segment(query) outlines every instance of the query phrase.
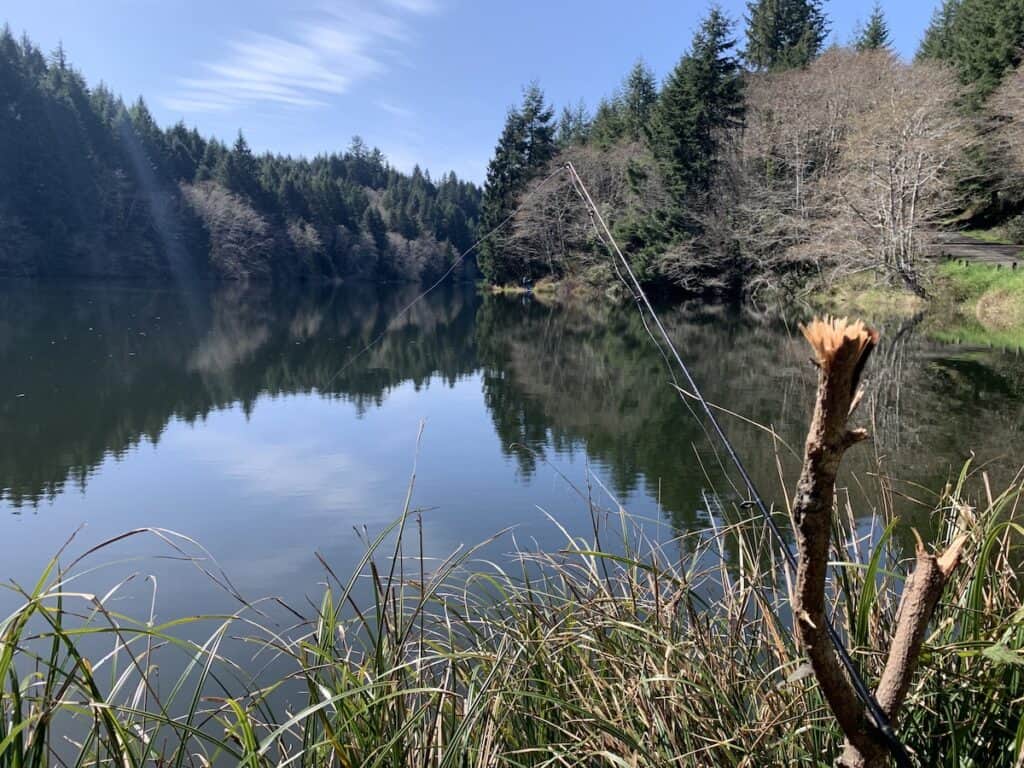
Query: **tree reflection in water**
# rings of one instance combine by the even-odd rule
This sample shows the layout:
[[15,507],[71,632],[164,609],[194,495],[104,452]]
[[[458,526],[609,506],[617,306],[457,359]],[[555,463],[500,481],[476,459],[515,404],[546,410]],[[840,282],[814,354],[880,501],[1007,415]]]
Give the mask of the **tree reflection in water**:
[[[313,393],[350,402],[360,411],[381,407],[387,392],[408,381],[418,388],[480,375],[483,399],[502,448],[526,478],[537,472],[539,457],[580,451],[605,470],[619,496],[645,489],[679,530],[706,524],[706,510],[731,494],[729,480],[701,426],[672,388],[668,369],[635,310],[594,302],[582,307],[548,306],[528,298],[478,297],[471,286],[445,286],[398,316],[420,289],[363,285],[278,292],[267,286],[220,285],[185,301],[174,291],[133,285],[111,287],[7,283],[0,292],[0,425],[0,493],[13,508],[60,495],[69,483],[83,489],[105,456],[122,456],[145,439],[156,444],[171,418],[193,422],[239,402],[248,412],[260,396]],[[874,447],[852,452],[847,470],[862,478],[882,460],[891,475],[935,489],[974,451],[998,476],[1011,471],[1024,424],[1024,363],[1018,356],[929,342],[914,319],[882,327],[882,343],[869,368],[869,397],[859,418],[872,424]],[[800,450],[815,379],[803,340],[790,323],[724,307],[681,306],[664,310],[663,320],[710,400],[778,431],[777,441],[764,431],[726,415],[725,423],[759,487],[778,504],[784,500],[778,470],[791,482],[798,464],[783,445]],[[868,493],[863,480],[849,483],[854,493]],[[380,341],[362,355],[357,353],[380,335]]]

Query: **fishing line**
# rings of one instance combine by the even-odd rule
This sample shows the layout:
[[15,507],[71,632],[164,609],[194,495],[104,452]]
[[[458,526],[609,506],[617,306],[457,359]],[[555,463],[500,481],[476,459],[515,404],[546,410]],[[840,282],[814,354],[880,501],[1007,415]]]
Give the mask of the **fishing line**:
[[[485,242],[512,221],[525,206],[530,197],[537,194],[553,179],[565,171],[565,167],[561,166],[539,182],[504,219],[479,238],[468,248],[460,254],[440,277],[405,306],[389,321],[388,325],[405,316],[418,303],[442,284],[466,258],[474,252]],[[388,331],[386,326],[383,331],[374,338],[331,376],[322,387],[322,391],[326,391],[332,383],[364,354],[373,348],[384,338]]]
[[[745,485],[751,498],[758,508],[790,567],[795,570],[797,566],[796,558],[754,484],[742,461],[691,374],[643,289],[630,264],[619,247],[584,183],[571,162],[567,162],[564,167],[569,173],[574,185],[578,185],[591,216],[597,220],[610,243],[609,250],[621,263],[632,284],[626,285],[647,311],[686,380],[693,395],[698,401]],[[826,629],[841,663],[849,676],[857,696],[868,711],[878,730],[882,734],[893,757],[900,768],[912,768],[912,763],[906,749],[895,733],[886,715],[865,683],[843,643],[830,617],[825,615]]]
[[[663,359],[673,386],[680,395],[680,399],[689,413],[700,427],[703,432],[726,481],[738,496],[742,495],[725,465],[715,445],[715,440],[709,432],[706,423],[696,413],[685,395],[690,395],[679,383],[673,365],[661,342],[655,335],[648,322],[646,314],[643,310],[641,297],[623,276],[616,259],[613,256],[612,265],[616,275],[629,292],[639,311],[639,317],[645,331]],[[590,208],[584,191],[570,175],[573,189],[588,212],[591,225],[599,241],[611,252],[613,248],[599,228],[593,212]],[[709,506],[708,511],[709,517],[713,514]]]
[[[754,484],[743,463],[671,339],[628,261],[622,252],[582,179],[571,162],[567,162],[542,179],[503,220],[476,240],[471,246],[458,256],[440,277],[399,311],[392,320],[402,318],[419,302],[441,285],[466,258],[515,218],[524,207],[529,199],[538,193],[553,179],[567,171],[574,188],[581,198],[592,220],[596,219],[604,233],[604,238],[598,230],[599,238],[613,257],[613,267],[641,309],[644,325],[664,357],[664,349],[648,326],[642,310],[646,309],[677,365],[687,381],[692,396],[697,400],[766,523],[790,567],[797,570],[796,558]],[[830,617],[825,616],[826,629],[840,661],[849,676],[857,697],[865,707],[885,741],[899,768],[914,768],[909,755],[874,696],[868,688],[845,647]],[[328,379],[322,387],[324,391],[363,355],[379,343],[387,333],[386,328]],[[628,282],[621,274],[619,262],[629,277]],[[684,399],[688,409],[697,418],[689,403]]]

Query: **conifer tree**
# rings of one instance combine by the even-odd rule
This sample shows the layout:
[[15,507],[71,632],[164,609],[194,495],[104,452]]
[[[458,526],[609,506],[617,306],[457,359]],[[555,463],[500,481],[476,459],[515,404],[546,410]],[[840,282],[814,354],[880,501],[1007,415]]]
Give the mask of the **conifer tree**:
[[590,128],[590,122],[584,101],[580,100],[576,105],[571,107],[567,106],[563,108],[557,127],[556,142],[559,148],[564,148],[574,144],[586,143]]
[[195,181],[199,182],[206,181],[213,179],[216,171],[221,161],[222,157],[226,152],[226,148],[216,139],[212,139],[207,142],[201,159],[195,173]]
[[726,131],[741,124],[744,115],[742,73],[733,52],[732,24],[719,9],[713,8],[695,35],[690,52],[683,57],[666,82],[652,117],[649,138],[650,147],[661,168],[666,184],[675,204],[677,223],[688,207],[701,205],[714,180],[719,162],[722,137]]
[[643,136],[653,108],[657,100],[657,84],[654,74],[643,60],[638,60],[627,77],[623,85],[622,103],[625,128],[630,137],[635,140],[640,140]]
[[555,142],[554,110],[546,104],[544,95],[538,84],[534,82],[529,85],[524,94],[521,110],[523,125],[523,160],[528,172],[541,168],[553,157],[557,149]]
[[379,212],[374,206],[368,206],[363,213],[362,224],[363,231],[367,233],[376,247],[379,253],[383,253],[386,249],[388,244],[387,237],[387,230],[384,221]]
[[610,99],[605,97],[599,103],[589,130],[589,139],[599,146],[606,147],[619,140],[625,132],[626,121],[621,98],[617,96]]
[[214,172],[214,178],[220,183],[232,191],[253,198],[258,197],[261,191],[257,174],[257,163],[244,136],[240,130],[231,150],[222,156]]
[[943,0],[942,4],[934,11],[929,25],[916,55],[917,59],[943,59],[949,55],[952,42],[952,28],[956,12],[963,0]]
[[[539,85],[532,83],[524,92],[521,108],[509,110],[502,133],[488,167],[481,211],[481,228],[485,233],[500,225],[513,212],[518,197],[527,184],[552,158],[557,150],[553,109],[547,105]],[[520,276],[511,273],[511,264],[502,256],[500,238],[488,238],[481,246],[478,263],[485,277],[492,283],[503,283]]]
[[876,2],[869,20],[859,31],[855,45],[856,49],[861,52],[890,48],[891,38],[887,22],[880,4]]
[[806,66],[820,53],[829,30],[827,20],[822,7],[822,0],[749,0],[748,5],[747,47],[743,54],[747,62],[756,70],[769,71],[802,67]]
[[141,142],[150,161],[155,168],[160,169],[164,168],[166,156],[166,148],[163,133],[157,124],[144,99],[140,96],[128,111],[132,128]]
[[1001,82],[1006,73],[1021,63],[1024,46],[1024,0],[947,0],[934,17],[918,53],[919,58],[933,58],[946,61],[954,66],[962,83],[970,88],[972,105],[977,105],[989,96]]
[[[522,115],[518,110],[513,109],[508,112],[503,130],[487,170],[481,212],[481,227],[484,232],[489,232],[503,222],[513,208],[515,196],[525,183],[525,168],[520,148],[523,144],[524,129]],[[503,282],[508,278],[507,265],[501,257],[500,243],[492,238],[488,238],[481,245],[478,262],[481,271],[487,280],[493,283]]]

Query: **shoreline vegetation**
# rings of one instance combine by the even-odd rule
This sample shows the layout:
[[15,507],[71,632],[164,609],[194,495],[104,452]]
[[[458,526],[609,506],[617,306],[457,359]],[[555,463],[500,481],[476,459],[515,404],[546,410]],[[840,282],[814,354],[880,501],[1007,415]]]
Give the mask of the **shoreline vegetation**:
[[[797,296],[785,296],[786,302],[800,314],[808,315],[813,312],[830,312],[834,314],[857,314],[876,322],[893,319],[925,318],[925,331],[936,340],[1024,351],[1024,270],[958,261],[933,261],[922,269],[922,283],[927,286],[927,299],[907,288],[879,281],[869,272],[844,277],[827,288],[808,290]],[[541,301],[561,301],[569,304],[597,297],[610,297],[620,300],[615,287],[603,288],[578,280],[541,278],[535,285],[496,285],[483,282],[479,284],[483,292],[501,295],[531,295]],[[769,297],[763,300],[769,306],[782,299]]]
[[[758,303],[804,301],[823,307],[822,298],[898,313],[918,312],[934,290],[940,302],[957,303],[960,278],[934,263],[952,236],[1005,245],[1024,242],[1024,73],[1019,67],[1024,34],[1024,4],[991,0],[946,0],[935,14],[913,61],[902,60],[891,48],[885,16],[879,5],[850,42],[826,44],[831,25],[820,0],[750,1],[740,42],[737,22],[714,9],[705,16],[688,49],[661,82],[642,59],[592,112],[582,102],[555,110],[536,81],[525,88],[520,105],[510,108],[488,170],[481,210],[482,231],[509,219],[512,223],[482,245],[479,264],[486,282],[520,293],[524,284],[556,283],[566,291],[621,294],[605,245],[571,185],[549,181],[558,168],[571,162],[585,182],[631,266],[649,292],[667,297],[709,297]],[[980,323],[992,325],[983,308]]]

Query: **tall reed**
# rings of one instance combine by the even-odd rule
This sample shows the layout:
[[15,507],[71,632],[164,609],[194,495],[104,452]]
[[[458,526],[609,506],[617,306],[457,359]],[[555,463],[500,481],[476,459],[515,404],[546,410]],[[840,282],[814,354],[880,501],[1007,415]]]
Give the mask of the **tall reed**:
[[[591,542],[568,534],[558,552],[520,550],[506,563],[483,563],[479,547],[428,565],[422,554],[422,523],[408,503],[400,518],[367,544],[364,557],[344,579],[324,562],[326,586],[313,616],[293,608],[299,626],[282,632],[263,619],[260,606],[244,606],[235,614],[160,622],[121,615],[111,607],[120,584],[103,596],[76,591],[76,575],[89,561],[62,570],[54,559],[31,589],[16,589],[22,605],[0,624],[2,697],[0,768],[32,768],[51,765],[315,767],[584,766],[753,766],[826,765],[842,740],[790,632],[789,578],[759,519],[715,520],[712,528],[656,544],[625,513],[591,510],[595,523]],[[1018,580],[1022,478],[998,494],[966,467],[933,504],[937,545],[966,530],[971,535],[964,563],[941,601],[899,730],[921,765],[1018,766],[1024,763],[1024,620]],[[863,649],[884,647],[906,569],[891,485],[882,482],[876,517],[867,528],[846,500],[847,523],[836,534],[834,612],[869,680],[880,673],[881,659]],[[182,672],[168,687],[152,683],[162,655],[174,650],[185,656]],[[282,674],[248,682],[245,672],[256,657],[237,653],[238,642]],[[976,503],[966,499],[972,477],[984,489]],[[107,643],[108,653],[90,659],[83,649]],[[185,541],[166,531],[151,532],[176,547]],[[184,639],[207,626],[204,641]],[[615,531],[613,547],[597,546]],[[116,541],[88,553],[93,560]]]

